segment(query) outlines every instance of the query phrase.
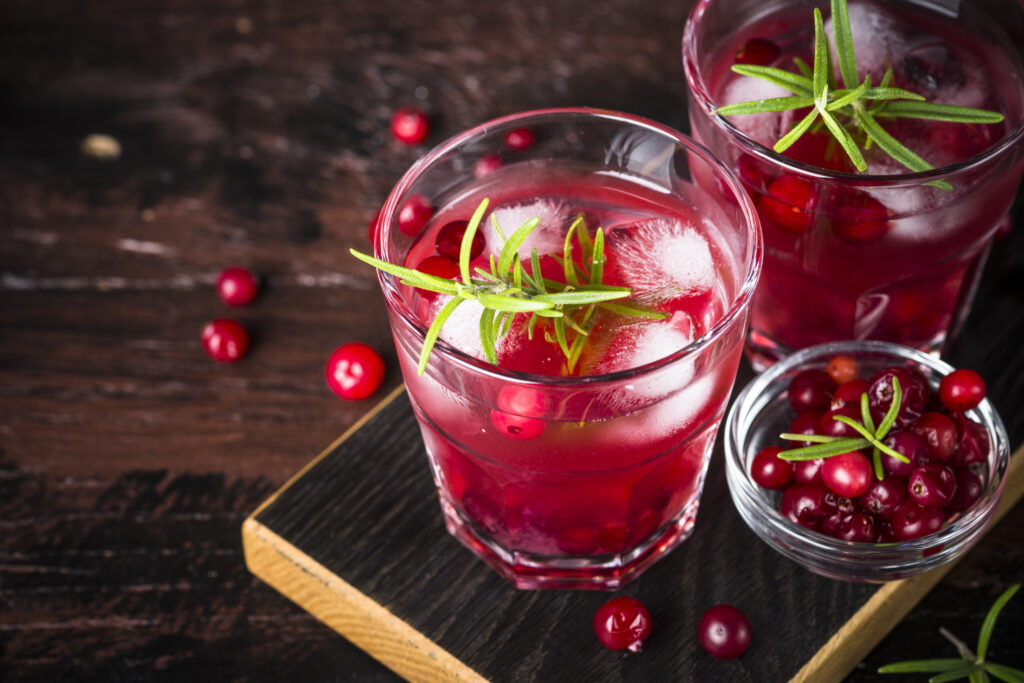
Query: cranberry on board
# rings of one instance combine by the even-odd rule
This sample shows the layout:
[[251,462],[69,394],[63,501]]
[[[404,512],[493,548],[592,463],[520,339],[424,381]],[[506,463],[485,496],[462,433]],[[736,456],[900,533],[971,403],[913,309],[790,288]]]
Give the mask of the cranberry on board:
[[784,230],[796,234],[803,234],[813,226],[814,217],[812,213],[815,202],[815,193],[813,184],[809,181],[794,175],[784,174],[771,181],[766,188],[766,194],[759,197],[757,202],[760,213],[772,223]]
[[251,302],[256,296],[258,289],[258,282],[252,272],[242,267],[232,266],[222,271],[218,278],[217,287],[220,298],[227,304],[233,306],[244,306]]
[[754,37],[747,41],[735,54],[735,62],[739,64],[748,64],[762,66],[766,66],[771,64],[778,58],[781,53],[781,49],[773,42],[763,38]]
[[216,360],[222,362],[233,362],[238,360],[246,354],[249,344],[249,336],[245,329],[237,321],[229,319],[215,319],[207,324],[202,331],[202,342],[207,353]]
[[535,141],[535,133],[530,128],[517,128],[507,132],[504,137],[504,143],[507,148],[513,151],[522,151],[532,146]]
[[986,385],[978,373],[969,369],[961,368],[944,377],[940,383],[939,392],[940,399],[948,410],[961,412],[970,410],[978,406],[986,394]]
[[391,120],[391,132],[395,139],[407,145],[415,145],[425,140],[429,132],[429,121],[425,113],[414,107],[404,107],[395,111]]
[[757,485],[767,489],[776,490],[783,489],[793,481],[793,466],[791,462],[778,458],[778,454],[784,449],[778,446],[770,446],[760,450],[752,460],[750,468],[752,477]]
[[873,476],[871,463],[866,456],[857,450],[825,458],[822,467],[822,479],[826,486],[837,495],[849,498],[855,498],[866,492],[871,484]]
[[641,602],[633,598],[623,596],[611,600],[598,609],[594,618],[593,627],[598,640],[607,648],[614,650],[628,649],[634,652],[639,652],[643,641],[651,634],[651,620],[649,612]]
[[728,659],[739,657],[749,648],[752,635],[751,627],[748,619],[742,611],[730,604],[719,604],[711,607],[704,612],[698,627],[700,643],[707,652],[716,658]]
[[421,195],[413,194],[407,199],[398,213],[397,224],[400,231],[409,236],[417,235],[433,214],[434,210],[428,200]]
[[382,383],[385,370],[384,362],[379,353],[368,344],[352,342],[340,346],[334,350],[327,362],[325,373],[328,386],[338,396],[347,400],[361,400],[367,398],[376,392]]
[[807,369],[798,373],[791,379],[787,390],[787,394],[790,405],[797,411],[810,410],[828,410],[831,400],[831,393],[835,387],[834,383],[825,371],[816,369]]
[[[458,263],[460,257],[462,240],[468,227],[468,221],[458,220],[447,223],[439,230],[435,240],[435,246],[437,253]],[[486,246],[486,239],[481,231],[477,230],[474,234],[470,252],[470,260],[477,258],[483,251]]]

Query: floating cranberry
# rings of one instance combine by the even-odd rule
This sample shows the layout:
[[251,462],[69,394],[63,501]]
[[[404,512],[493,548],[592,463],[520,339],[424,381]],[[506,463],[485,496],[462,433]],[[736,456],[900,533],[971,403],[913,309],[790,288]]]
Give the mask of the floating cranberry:
[[627,649],[634,652],[639,652],[643,641],[651,634],[651,617],[645,606],[634,598],[622,596],[611,600],[597,610],[593,623],[594,631],[599,641],[607,648],[614,650]]
[[831,400],[831,393],[835,386],[828,374],[822,370],[808,369],[800,372],[791,379],[787,393],[790,405],[797,411],[810,410],[828,410]]
[[777,446],[770,446],[760,450],[753,459],[751,465],[751,475],[756,484],[764,488],[774,490],[779,490],[784,488],[793,481],[793,466],[791,462],[779,459],[778,455],[783,449]]
[[889,210],[877,200],[864,192],[845,190],[836,208],[837,216],[832,222],[832,230],[840,240],[852,245],[864,245],[873,243],[885,236],[889,229]]
[[536,137],[534,132],[528,128],[517,128],[507,132],[504,137],[504,143],[507,148],[513,151],[522,151],[527,149],[534,144]]
[[879,518],[888,521],[891,517],[896,507],[902,503],[907,497],[906,480],[891,474],[886,474],[883,480],[873,479],[871,484],[858,500],[859,505]]
[[[445,257],[434,255],[426,258],[420,262],[416,269],[424,273],[447,279],[457,279],[460,275],[459,265],[455,262]],[[425,299],[432,300],[440,295],[436,292],[416,287],[416,291]]]
[[829,410],[823,414],[819,424],[819,433],[829,436],[844,437],[857,437],[861,435],[850,425],[842,421],[834,418],[840,416],[844,416],[858,422],[861,420],[861,410],[858,404],[852,403],[848,403],[838,408]]
[[752,635],[751,627],[748,619],[742,611],[732,605],[718,604],[706,610],[699,623],[699,639],[701,644],[708,653],[717,658],[728,659],[739,657],[749,648]]
[[474,177],[481,178],[499,169],[503,164],[501,157],[497,154],[487,154],[480,157],[476,162],[474,166]]
[[[459,220],[449,222],[441,228],[436,237],[435,244],[436,250],[439,254],[456,262],[460,260],[461,243],[468,226],[468,221]],[[470,260],[477,258],[483,251],[486,245],[486,240],[482,232],[477,230],[474,234],[470,252]]]
[[915,468],[927,463],[929,459],[927,443],[917,434],[911,431],[896,431],[889,434],[883,441],[885,445],[907,458],[909,462],[904,462],[886,453],[882,452],[881,457],[884,470],[899,477],[908,478]]
[[818,458],[811,460],[803,460],[793,461],[793,478],[799,484],[823,484],[822,467],[824,463],[824,459]]
[[874,542],[877,535],[875,523],[875,519],[872,515],[862,512],[856,512],[844,518],[836,532],[832,535],[839,540],[851,542],[869,543]]
[[906,429],[922,415],[930,392],[927,381],[917,372],[904,367],[889,367],[875,373],[869,380],[868,394],[871,413],[876,425],[880,424],[889,409],[894,397],[894,378],[898,381],[901,390],[902,402],[894,424],[895,428]]
[[962,413],[953,413],[952,417],[958,429],[959,439],[959,445],[952,458],[952,464],[961,467],[983,463],[988,460],[991,446],[988,432],[984,426],[967,417]]
[[951,501],[946,507],[947,511],[958,512],[966,510],[973,506],[980,498],[984,491],[985,485],[980,474],[967,467],[956,468],[956,492]]
[[908,495],[913,501],[922,506],[940,508],[944,507],[950,503],[954,496],[957,488],[957,482],[955,474],[949,467],[937,462],[931,462],[914,468],[908,480]]
[[792,521],[802,526],[814,529],[819,519],[830,512],[826,507],[825,501],[826,489],[823,484],[794,484],[784,491],[780,504],[780,513]]
[[244,306],[251,302],[256,296],[258,289],[258,281],[251,271],[241,267],[234,266],[226,269],[219,276],[217,286],[220,298],[227,304],[233,306]]
[[857,379],[853,379],[838,386],[833,393],[831,406],[829,407],[834,410],[848,404],[855,406],[859,412],[862,395],[866,393],[868,388],[868,384],[865,380]]
[[837,495],[849,498],[854,498],[863,494],[871,484],[872,478],[872,467],[868,458],[858,451],[853,451],[826,458],[822,467],[822,479],[826,486]]
[[942,379],[939,389],[939,397],[948,410],[960,412],[971,410],[979,405],[986,395],[986,385],[980,375],[972,370],[963,368],[954,371]]
[[758,208],[763,216],[782,229],[795,234],[803,234],[812,228],[814,216],[812,212],[815,204],[815,192],[813,183],[798,176],[785,174],[771,180],[766,189],[767,193],[758,199]]
[[353,342],[341,345],[335,349],[329,358],[325,370],[325,375],[328,386],[338,396],[347,400],[361,400],[367,398],[376,392],[382,383],[385,370],[384,361],[375,349],[364,343]]
[[403,107],[394,112],[391,121],[391,132],[395,139],[407,145],[415,145],[425,140],[429,132],[429,121],[426,115],[419,109],[412,107]]
[[950,460],[957,448],[958,442],[957,428],[953,420],[944,414],[936,412],[925,412],[911,427],[911,431],[919,435],[927,444],[930,457],[935,460],[946,462]]
[[938,531],[945,520],[945,512],[940,508],[920,506],[912,500],[906,500],[895,509],[891,520],[892,530],[898,540],[909,540],[921,537]]
[[246,354],[249,344],[249,336],[245,329],[235,320],[227,319],[215,319],[207,324],[202,331],[202,342],[207,353],[216,360],[222,362],[233,362],[238,360]]
[[517,440],[530,440],[538,437],[547,429],[544,419],[537,419],[544,415],[548,405],[547,397],[545,393],[535,388],[510,384],[502,388],[497,398],[497,408],[491,411],[490,418],[493,425],[504,435]]
[[833,382],[837,387],[858,379],[859,377],[859,367],[855,359],[851,357],[843,355],[837,355],[828,361],[825,371]]
[[434,210],[428,200],[420,195],[415,194],[410,196],[400,210],[397,219],[397,224],[400,231],[409,236],[414,236],[418,234],[433,214]]
[[735,62],[739,64],[749,64],[763,66],[771,65],[781,54],[781,49],[773,42],[763,38],[752,38],[745,43],[735,54]]

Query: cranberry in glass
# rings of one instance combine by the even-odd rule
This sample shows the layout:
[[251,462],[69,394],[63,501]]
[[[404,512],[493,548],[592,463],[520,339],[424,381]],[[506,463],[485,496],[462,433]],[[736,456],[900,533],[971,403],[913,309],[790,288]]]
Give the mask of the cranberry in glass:
[[[808,435],[817,433],[819,423],[824,413],[817,410],[808,410],[797,414],[789,426],[788,432],[794,434],[804,434]],[[807,446],[812,445],[811,442],[794,442],[791,447]]]
[[900,541],[893,531],[891,523],[880,520],[876,522],[876,534],[875,543],[890,543],[896,542]]
[[871,484],[858,500],[859,505],[865,510],[886,521],[890,519],[896,507],[907,499],[907,485],[904,479],[891,474],[886,474],[883,480],[873,479]]
[[708,653],[717,658],[730,659],[738,657],[744,653],[750,645],[752,633],[749,621],[745,614],[734,606],[726,604],[718,604],[706,610],[699,623],[699,639],[701,644]]
[[367,240],[371,246],[375,244],[375,239],[379,221],[381,212],[378,210],[374,215],[367,225]]
[[245,329],[235,320],[227,319],[215,319],[207,324],[202,331],[202,342],[207,353],[216,360],[222,362],[233,362],[238,360],[246,354],[249,344],[249,336]]
[[919,373],[904,367],[889,367],[875,373],[869,380],[868,396],[872,416],[876,425],[880,424],[890,407],[894,397],[894,378],[898,381],[902,394],[901,405],[894,424],[895,428],[906,429],[922,415],[930,392],[926,381]]
[[842,406],[836,409],[831,409],[824,413],[819,423],[819,432],[824,435],[840,437],[859,437],[860,435],[853,427],[835,418],[837,416],[845,416],[857,422],[861,420],[861,410],[858,404],[850,403]]
[[912,500],[906,500],[896,508],[891,519],[892,530],[898,540],[909,540],[921,537],[936,532],[941,528],[945,518],[945,513],[941,508],[920,506]]
[[813,529],[820,518],[831,512],[825,504],[826,487],[821,484],[794,484],[785,490],[780,502],[780,513],[792,521],[804,527]]
[[233,306],[244,306],[251,302],[256,296],[258,289],[258,281],[251,271],[241,267],[233,266],[222,271],[218,279],[217,286],[220,298],[227,304]]
[[518,440],[531,440],[540,436],[546,430],[546,423],[541,419],[548,407],[547,396],[541,391],[530,387],[509,384],[502,388],[497,398],[497,407],[491,411],[490,418],[493,425],[505,436]]
[[398,213],[397,224],[400,231],[409,236],[417,235],[433,214],[434,210],[430,203],[420,195],[412,195],[406,201]]
[[793,466],[791,462],[779,459],[778,455],[783,449],[777,446],[770,446],[760,450],[752,460],[750,468],[752,478],[760,487],[775,490],[783,489],[793,481]]
[[752,38],[745,43],[735,54],[735,63],[742,64],[750,64],[760,66],[766,66],[771,64],[781,55],[781,49],[773,42],[763,38]]
[[950,512],[958,512],[966,510],[973,506],[980,498],[984,491],[984,483],[980,474],[967,467],[962,467],[955,470],[957,485],[956,492],[951,501],[945,508]]
[[963,368],[954,371],[942,379],[939,388],[939,396],[943,404],[948,410],[961,412],[970,410],[978,406],[985,397],[986,393],[986,386],[980,375],[972,370]]
[[[416,270],[431,275],[453,280],[459,277],[460,274],[459,265],[454,261],[445,257],[434,255],[426,258],[417,265]],[[420,288],[415,289],[425,299],[432,300],[440,294],[433,291]]]
[[866,193],[846,189],[836,208],[837,217],[832,220],[832,230],[840,240],[852,245],[866,245],[880,240],[889,231],[889,211],[881,202]]
[[793,377],[788,387],[787,394],[790,405],[797,411],[812,410],[828,410],[831,400],[831,393],[835,386],[828,374],[822,370],[808,369],[800,372]]
[[867,457],[858,451],[853,451],[825,458],[822,468],[822,480],[828,488],[839,496],[854,498],[863,494],[871,484],[873,474],[871,464]]
[[836,386],[840,386],[859,378],[859,367],[855,359],[851,357],[843,355],[837,355],[829,360],[825,370]]
[[910,462],[904,462],[886,453],[880,454],[884,470],[899,477],[908,478],[916,467],[926,464],[929,460],[927,443],[918,435],[911,431],[890,432],[883,441],[885,445],[907,458]]
[[796,234],[803,234],[813,226],[813,211],[815,200],[814,184],[796,175],[783,174],[771,181],[766,188],[767,194],[758,198],[757,203],[761,214],[775,225],[788,232]]
[[821,470],[824,463],[824,459],[819,458],[811,460],[804,460],[792,461],[794,480],[799,484],[822,484],[823,482]]
[[[468,221],[458,220],[445,224],[439,231],[436,237],[435,244],[437,253],[456,262],[460,260],[461,245],[463,237],[468,227]],[[474,234],[470,252],[470,260],[477,258],[483,251],[486,245],[486,240],[482,232],[477,230]]]
[[915,468],[908,479],[908,495],[913,501],[922,506],[940,508],[944,507],[950,503],[954,496],[957,488],[957,481],[954,473],[948,466],[935,462],[930,462]]
[[528,128],[517,128],[507,132],[504,137],[504,143],[509,150],[516,151],[522,151],[532,146],[536,137],[534,132]]
[[854,405],[859,410],[862,395],[866,393],[868,386],[866,380],[854,379],[840,385],[834,390],[830,407],[832,409],[837,409],[849,404]]
[[384,361],[378,352],[372,347],[364,343],[352,342],[337,347],[328,359],[325,370],[325,378],[330,389],[338,396],[347,400],[361,400],[367,398],[376,392],[382,383],[385,370]]
[[474,166],[474,177],[481,178],[499,169],[503,164],[501,157],[496,154],[487,154],[480,157],[476,162]]
[[877,533],[875,526],[875,518],[870,514],[863,512],[856,512],[846,517],[840,524],[833,536],[839,540],[851,542],[871,543],[875,540]]
[[957,449],[958,441],[957,427],[953,420],[946,415],[936,412],[925,412],[911,427],[911,431],[919,435],[926,442],[930,457],[935,460],[943,462],[949,461]]
[[857,511],[857,504],[850,498],[839,495],[831,491],[827,491],[823,500],[823,505],[826,510],[835,510],[845,515],[847,515]]
[[988,460],[990,449],[989,435],[985,427],[961,413],[955,413],[951,416],[957,426],[959,437],[959,445],[952,458],[952,463],[959,467],[983,463]]
[[426,115],[420,110],[414,107],[404,107],[395,111],[391,120],[391,131],[394,138],[407,145],[414,145],[423,141],[429,133],[429,121]]
[[607,648],[614,650],[628,649],[634,652],[639,652],[643,641],[651,634],[651,617],[645,606],[634,598],[622,596],[611,600],[597,610],[593,623],[595,633],[599,641]]

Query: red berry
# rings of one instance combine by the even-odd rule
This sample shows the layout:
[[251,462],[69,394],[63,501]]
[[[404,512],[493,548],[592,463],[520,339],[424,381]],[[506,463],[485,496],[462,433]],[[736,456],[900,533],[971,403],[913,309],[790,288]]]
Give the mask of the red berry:
[[928,507],[943,508],[951,502],[957,489],[957,480],[955,474],[949,467],[937,462],[929,462],[914,469],[908,480],[908,495],[917,504]]
[[783,449],[777,446],[770,446],[760,450],[755,456],[751,463],[751,475],[754,481],[763,488],[776,490],[785,488],[793,479],[793,467],[791,462],[779,459],[778,455]]
[[800,372],[791,379],[787,393],[790,405],[797,411],[810,410],[828,410],[831,400],[831,393],[835,386],[828,374],[822,370],[808,369]]
[[957,427],[959,436],[959,445],[952,458],[953,464],[960,467],[987,462],[991,447],[988,431],[985,427],[962,413],[957,412],[951,415]]
[[[820,421],[824,413],[817,410],[809,410],[798,413],[791,423],[788,432],[794,434],[804,434],[808,435],[817,433]],[[813,443],[805,441],[803,442],[795,442],[791,447],[809,446]]]
[[822,467],[822,479],[826,486],[837,495],[849,498],[855,498],[866,492],[871,485],[872,477],[872,467],[868,458],[858,451],[853,451],[826,458]]
[[973,506],[983,493],[985,485],[980,475],[969,468],[964,467],[956,469],[956,477],[957,483],[956,492],[952,500],[946,507],[947,511],[958,512],[966,510]]
[[645,606],[636,599],[624,596],[610,600],[597,610],[593,623],[594,631],[599,641],[607,648],[614,650],[628,649],[634,652],[639,652],[643,641],[651,634],[651,617]]
[[979,405],[986,395],[986,386],[980,375],[971,369],[959,369],[944,377],[940,383],[939,396],[943,404],[948,410],[961,412],[973,409]]
[[381,212],[378,210],[369,222],[367,226],[367,240],[371,245],[375,245],[375,239]]
[[506,147],[513,151],[522,151],[532,146],[535,140],[535,134],[531,129],[525,128],[518,128],[511,130],[505,134],[504,141]]
[[930,457],[935,460],[943,462],[949,461],[957,449],[958,441],[957,429],[953,420],[944,414],[936,412],[925,412],[911,427],[911,431],[919,435],[927,444]]
[[892,432],[882,441],[885,445],[907,458],[910,462],[904,462],[886,453],[882,453],[881,457],[884,470],[902,478],[908,478],[915,468],[927,463],[929,459],[927,443],[917,434],[911,431]]
[[258,288],[258,283],[255,277],[249,270],[237,266],[225,269],[219,276],[217,285],[220,298],[227,304],[233,306],[243,306],[249,303],[255,298]]
[[825,501],[827,490],[823,484],[794,484],[785,490],[780,502],[780,513],[792,521],[802,526],[813,529],[820,518],[831,512]]
[[326,366],[326,381],[331,390],[339,397],[349,400],[359,400],[367,398],[376,392],[382,383],[385,370],[384,361],[378,352],[369,345],[361,343],[348,343],[338,347],[331,355]]
[[795,175],[781,175],[770,182],[766,189],[767,193],[758,199],[758,208],[763,216],[782,229],[795,234],[802,234],[811,229],[814,220],[813,211],[816,200],[814,186],[811,182]]
[[940,508],[920,506],[912,500],[906,500],[895,509],[891,521],[893,533],[899,540],[909,540],[921,537],[939,530],[945,519],[945,512]]
[[872,243],[882,238],[889,230],[889,213],[887,208],[877,200],[865,193],[856,191],[845,191],[836,209],[838,216],[832,220],[832,231],[844,242],[854,245],[863,245]]
[[891,474],[886,474],[884,480],[873,479],[871,484],[865,493],[860,496],[858,503],[862,508],[883,520],[888,521],[891,517],[896,507],[907,498],[906,480]]
[[906,429],[918,419],[924,411],[930,392],[927,380],[917,372],[905,367],[889,367],[875,373],[869,380],[868,396],[872,417],[876,425],[880,424],[890,407],[894,398],[894,378],[898,381],[901,391],[901,402],[894,426],[900,429]]
[[229,319],[216,319],[207,324],[202,331],[202,339],[205,350],[214,359],[223,362],[234,362],[244,356],[249,346],[249,336],[245,329],[236,321]]
[[708,653],[717,658],[724,659],[731,659],[742,655],[750,645],[751,637],[751,629],[749,621],[744,613],[732,605],[720,604],[707,609],[699,622],[699,639],[701,644]]
[[497,408],[491,411],[490,417],[493,425],[504,435],[517,440],[529,440],[539,437],[546,429],[546,422],[542,418],[549,407],[547,396],[543,391],[529,387],[509,384],[502,388],[497,398]]
[[481,178],[499,169],[503,164],[501,157],[496,154],[487,154],[480,157],[476,162],[474,166],[474,177]]
[[872,515],[864,512],[855,512],[844,518],[836,532],[831,535],[839,540],[851,542],[869,543],[874,542],[877,535],[875,519]]
[[810,460],[803,460],[793,461],[793,470],[794,480],[799,484],[822,484],[823,482],[821,470],[824,462],[821,458]]
[[[462,240],[468,227],[468,221],[459,220],[449,222],[441,228],[436,237],[435,244],[436,250],[440,255],[450,259],[454,262],[459,262]],[[477,258],[483,251],[486,245],[486,241],[482,232],[477,230],[474,234],[470,252],[470,260]]]
[[429,120],[423,112],[413,107],[404,107],[395,111],[391,120],[391,132],[396,140],[409,145],[414,145],[423,141],[429,133]]
[[859,379],[854,379],[838,386],[833,393],[830,408],[834,410],[849,404],[859,408],[861,400],[861,396],[867,392],[868,386],[867,381]]
[[410,196],[400,210],[397,219],[397,225],[404,234],[414,236],[418,234],[433,214],[434,210],[426,198],[415,194]]
[[[426,258],[420,262],[416,269],[427,274],[452,280],[457,279],[460,275],[459,265],[454,261],[445,257],[434,255]],[[432,300],[440,294],[430,290],[416,288],[417,293],[425,299]]]
[[766,66],[771,64],[778,58],[781,53],[780,48],[774,43],[763,38],[752,38],[745,43],[736,53],[735,58],[735,62],[739,64],[751,64],[761,66]]
[[858,403],[847,403],[838,408],[831,409],[824,413],[819,424],[819,433],[827,436],[848,437],[856,437],[860,435],[854,428],[842,421],[835,419],[838,416],[844,416],[858,422],[862,419],[862,412]]
[[837,387],[858,379],[859,375],[859,367],[855,359],[851,357],[842,355],[838,355],[829,360],[825,371]]

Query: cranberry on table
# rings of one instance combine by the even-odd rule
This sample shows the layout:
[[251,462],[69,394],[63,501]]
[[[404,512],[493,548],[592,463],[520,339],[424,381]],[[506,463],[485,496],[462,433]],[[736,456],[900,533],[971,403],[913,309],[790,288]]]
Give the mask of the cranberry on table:
[[409,145],[415,145],[425,140],[429,132],[429,120],[424,112],[414,107],[404,107],[395,111],[391,120],[391,132],[396,140]]
[[207,323],[202,332],[202,342],[207,353],[216,360],[222,362],[234,362],[244,356],[248,349],[249,343],[249,336],[245,329],[237,321],[229,319],[217,319]]
[[611,600],[598,609],[594,618],[593,627],[598,640],[607,648],[614,650],[627,649],[634,652],[639,652],[643,641],[651,634],[651,620],[649,612],[641,602],[633,598],[623,596]]
[[517,128],[507,132],[504,137],[504,143],[509,150],[516,151],[522,151],[532,146],[535,141],[535,134],[530,128]]
[[926,442],[930,457],[935,460],[945,462],[951,459],[958,446],[958,437],[956,425],[952,419],[946,415],[936,412],[925,412],[911,427],[911,431],[919,435]]
[[745,43],[736,53],[735,58],[735,62],[739,64],[748,64],[760,66],[766,66],[771,64],[781,55],[781,49],[773,42],[763,38],[752,38]]
[[778,446],[770,446],[760,450],[753,459],[751,465],[751,475],[755,482],[763,488],[775,490],[783,489],[793,481],[793,466],[791,462],[779,459],[778,455],[783,449]]
[[227,304],[233,306],[244,306],[251,302],[256,296],[258,289],[258,281],[251,271],[241,267],[233,266],[222,271],[218,278],[217,287],[220,298]]
[[873,475],[871,463],[866,456],[858,451],[852,451],[823,459],[822,478],[826,486],[837,495],[849,498],[855,498],[866,492],[871,484]]
[[409,236],[415,236],[426,224],[435,211],[427,199],[420,195],[414,194],[409,197],[398,212],[397,224],[400,231]]
[[[437,253],[456,262],[460,260],[461,244],[465,233],[468,227],[468,221],[458,220],[445,224],[438,232],[435,242],[435,246]],[[477,230],[474,234],[470,252],[470,260],[475,259],[481,254],[486,246],[486,239],[481,231]]]
[[730,604],[718,604],[706,610],[699,623],[699,639],[701,644],[708,653],[717,658],[728,659],[739,657],[749,648],[752,635],[751,627],[748,619],[742,611]]
[[859,378],[859,366],[855,359],[851,357],[843,355],[837,355],[828,361],[825,371],[836,386],[840,386]]
[[940,508],[944,507],[950,503],[954,496],[957,488],[957,482],[955,474],[949,467],[937,462],[930,462],[914,469],[908,480],[908,494],[913,501],[922,506]]
[[334,350],[327,363],[325,373],[328,386],[338,396],[347,400],[362,400],[374,394],[382,384],[385,368],[383,359],[374,348],[364,343],[352,342],[340,346]]
[[920,506],[912,500],[906,500],[895,509],[891,521],[893,533],[900,540],[910,540],[927,535],[939,530],[945,520],[945,513],[941,508]]
[[952,411],[963,412],[977,407],[986,396],[986,385],[978,373],[969,369],[962,368],[954,371],[942,379],[939,389],[939,396],[944,406]]
[[791,379],[787,392],[789,403],[796,411],[811,410],[827,410],[831,402],[831,394],[835,386],[829,375],[825,371],[814,369],[808,369],[800,372]]

